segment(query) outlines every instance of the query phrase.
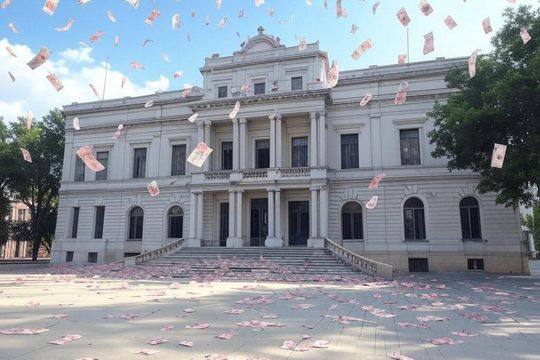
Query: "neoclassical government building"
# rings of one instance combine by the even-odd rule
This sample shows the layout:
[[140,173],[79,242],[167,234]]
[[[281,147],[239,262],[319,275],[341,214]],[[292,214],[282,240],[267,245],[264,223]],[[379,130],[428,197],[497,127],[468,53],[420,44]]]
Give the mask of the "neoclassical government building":
[[[328,56],[315,42],[302,51],[297,46],[287,47],[261,29],[230,56],[211,55],[200,69],[204,85],[188,94],[179,91],[163,92],[146,96],[67,105],[64,109],[67,118],[64,161],[56,235],[52,253],[52,262],[106,263],[158,248],[181,238],[188,247],[287,247],[292,253],[299,247],[323,247],[325,237],[358,254],[392,265],[396,271],[480,270],[505,273],[529,273],[525,251],[522,246],[519,211],[495,204],[495,194],[479,194],[476,188],[480,175],[466,171],[448,172],[445,160],[431,157],[433,146],[426,135],[434,126],[428,115],[435,101],[443,101],[455,90],[447,88],[444,78],[450,68],[466,66],[467,58],[445,59],[341,71],[337,85],[331,89],[326,86]],[[107,169],[94,174],[78,157],[75,152],[83,145],[92,145],[96,157]],[[201,169],[187,162],[187,157],[201,140],[214,150]],[[409,82],[406,104],[395,106],[394,99],[401,81]],[[368,185],[374,175],[387,174],[377,189],[369,190]],[[152,198],[146,185],[156,179],[161,192]],[[242,106],[232,121],[228,116],[238,100]],[[364,207],[374,195],[379,197],[374,210]],[[365,107],[359,105],[366,92],[374,97]],[[76,132],[70,120],[78,116],[81,129]],[[125,126],[115,141],[112,135],[120,123]],[[193,124],[188,119],[195,113],[199,115]],[[151,100],[154,106],[144,107]]]

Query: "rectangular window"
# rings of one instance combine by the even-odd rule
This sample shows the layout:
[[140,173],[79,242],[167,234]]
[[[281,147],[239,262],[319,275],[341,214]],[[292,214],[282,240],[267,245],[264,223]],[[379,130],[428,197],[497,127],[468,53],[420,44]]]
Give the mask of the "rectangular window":
[[485,270],[484,265],[484,259],[467,259],[468,266],[468,270],[481,270],[481,271]]
[[133,174],[133,178],[145,178],[146,166],[146,157],[147,149],[145,148],[135,148],[134,151]]
[[404,211],[405,240],[425,240],[426,238],[424,220],[424,209],[420,208],[405,208]]
[[292,167],[308,167],[308,137],[297,137],[292,139],[292,164],[291,162]]
[[94,238],[97,239],[102,239],[103,235],[104,219],[105,210],[105,206],[96,206],[95,209],[95,217]]
[[96,154],[96,158],[105,168],[104,170],[97,172],[96,173],[96,180],[107,180],[108,174],[108,168],[109,164],[108,163],[109,158],[109,154],[108,150],[103,152],[97,152]]
[[401,160],[401,165],[420,165],[420,156],[419,133],[419,129],[411,129],[407,130],[400,130],[400,138]]
[[254,95],[265,94],[265,83],[263,82],[261,83],[255,83],[254,86]]
[[18,209],[18,213],[17,218],[18,221],[24,221],[26,217],[26,209]]
[[74,252],[72,251],[67,251],[66,254],[66,262],[72,262],[73,260]]
[[97,263],[98,257],[98,253],[96,252],[88,252],[88,263]]
[[302,90],[303,88],[303,81],[302,77],[292,77],[291,80],[291,90]]
[[426,258],[410,258],[408,259],[409,267],[409,272],[428,272],[429,270],[428,263],[428,259]]
[[350,169],[359,168],[359,161],[358,138],[358,134],[342,134],[341,137],[341,169]]
[[222,154],[221,162],[222,162],[221,166],[222,170],[232,170],[233,166],[233,142],[228,141],[226,142],[222,142]]
[[85,175],[85,165],[81,158],[77,155],[76,154],[75,167],[75,174],[74,181],[80,182],[78,181],[84,181]]
[[173,145],[172,148],[172,153],[171,172],[171,176],[185,175],[186,163],[186,145]]
[[228,94],[228,90],[227,86],[219,86],[218,89],[218,98],[226,98]]
[[72,225],[71,232],[71,238],[77,238],[78,227],[79,215],[80,208],[78,207],[73,207]]
[[256,160],[255,167],[258,168],[269,168],[270,152],[270,143],[269,139],[266,139],[262,140],[255,140]]

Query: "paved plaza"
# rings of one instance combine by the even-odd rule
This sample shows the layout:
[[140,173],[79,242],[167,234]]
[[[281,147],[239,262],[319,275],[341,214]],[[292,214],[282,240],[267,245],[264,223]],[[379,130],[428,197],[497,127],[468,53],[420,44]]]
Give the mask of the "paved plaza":
[[[220,280],[218,276],[201,281],[183,278],[153,278],[131,270],[100,267],[64,267],[43,265],[38,267],[0,267],[0,358],[8,360],[143,359],[361,359],[540,359],[540,277],[505,277],[482,273],[425,274],[403,275],[390,282],[363,276],[335,279],[313,278],[317,281],[270,282],[246,280]],[[13,333],[37,332],[33,336]]]

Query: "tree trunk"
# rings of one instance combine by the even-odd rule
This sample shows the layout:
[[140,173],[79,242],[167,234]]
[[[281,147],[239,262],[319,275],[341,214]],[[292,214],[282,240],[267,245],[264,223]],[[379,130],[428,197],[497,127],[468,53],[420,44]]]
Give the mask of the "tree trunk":
[[41,242],[39,237],[34,237],[32,241],[32,261],[37,261],[38,255],[39,250]]

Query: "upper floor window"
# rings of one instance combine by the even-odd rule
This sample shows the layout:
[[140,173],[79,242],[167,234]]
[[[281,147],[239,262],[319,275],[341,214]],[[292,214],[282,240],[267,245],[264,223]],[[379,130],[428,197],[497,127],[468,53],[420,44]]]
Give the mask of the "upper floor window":
[[142,208],[138,207],[134,207],[130,212],[129,227],[129,239],[142,239],[143,233],[143,227],[144,213]]
[[404,222],[405,240],[426,240],[425,225],[424,206],[422,201],[418,198],[412,197],[407,200],[404,205],[403,211],[404,215]]
[[291,163],[292,167],[308,167],[308,137],[297,137],[292,139],[292,161]]
[[355,202],[348,202],[343,206],[342,211],[342,239],[363,239],[362,209],[361,205]]
[[221,166],[222,170],[232,170],[233,166],[233,142],[227,141],[226,142],[222,142],[221,146],[222,146],[221,162],[222,162]]
[[171,171],[171,176],[181,175],[185,175],[186,163],[186,144],[176,145],[172,146],[172,150]]
[[341,169],[348,169],[359,168],[359,159],[358,138],[358,134],[342,134],[341,137]]
[[401,160],[401,165],[420,165],[420,154],[419,133],[419,129],[409,129],[407,130],[400,130],[400,138]]
[[84,181],[85,177],[85,165],[81,158],[77,155],[76,154],[75,165],[75,174],[74,181]]
[[25,221],[26,215],[26,209],[18,209],[17,220],[20,221]]
[[96,173],[96,180],[107,180],[108,174],[108,169],[109,165],[108,162],[109,158],[109,154],[108,150],[103,152],[97,152],[96,155],[96,159],[106,168],[101,171],[97,172]]
[[255,152],[256,150],[255,159],[255,168],[269,168],[270,164],[270,143],[269,139],[264,139],[260,140],[255,140]]
[[71,234],[71,238],[77,238],[78,228],[79,216],[80,208],[78,207],[73,207],[72,220]]
[[255,83],[254,86],[254,95],[265,94],[265,83],[263,82],[259,83]]
[[475,198],[471,197],[464,197],[460,202],[460,213],[462,233],[462,238],[470,240],[473,239],[481,239],[481,231],[479,210],[479,206],[478,202]]
[[292,77],[291,80],[291,90],[302,90],[303,88],[303,81],[302,77]]
[[146,157],[147,149],[145,148],[135,148],[134,151],[133,174],[133,178],[143,178],[147,175],[145,173],[146,171]]
[[219,86],[218,89],[218,98],[226,98],[228,94],[228,87],[226,86]]

